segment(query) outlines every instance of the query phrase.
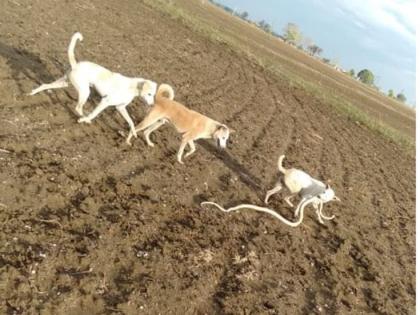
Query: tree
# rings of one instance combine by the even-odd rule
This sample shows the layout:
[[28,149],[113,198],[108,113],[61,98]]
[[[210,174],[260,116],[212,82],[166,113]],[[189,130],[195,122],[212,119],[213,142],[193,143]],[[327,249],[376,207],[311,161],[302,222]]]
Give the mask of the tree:
[[391,88],[388,92],[388,97],[395,98],[395,95],[393,90]]
[[306,48],[304,49],[309,50],[309,46],[313,45],[314,43],[312,39],[308,37],[304,36],[303,35],[301,39],[301,44]]
[[396,98],[401,102],[405,103],[406,101],[406,96],[402,93],[404,92],[399,92],[401,93],[397,94]]
[[258,22],[258,24],[260,27],[262,29],[267,32],[271,33],[271,25],[264,20],[260,20],[262,21]]
[[288,23],[284,29],[284,37],[286,41],[296,45],[301,41],[302,37],[302,35],[299,28],[296,24],[292,23]]
[[362,82],[368,85],[373,85],[375,79],[374,75],[371,71],[367,69],[363,69],[357,74],[357,78]]
[[222,6],[223,9],[227,12],[231,14],[235,13],[233,12],[235,11],[231,8],[227,6]]
[[278,38],[283,39],[283,36],[274,31],[270,32],[272,33],[272,35]]
[[247,11],[245,11],[240,14],[240,18],[244,20],[247,20],[249,15]]
[[350,69],[348,73],[351,77],[355,77],[355,70],[354,69]]
[[308,49],[310,53],[312,56],[319,55],[321,54],[323,50],[318,46],[315,44],[311,44],[313,45],[308,46]]

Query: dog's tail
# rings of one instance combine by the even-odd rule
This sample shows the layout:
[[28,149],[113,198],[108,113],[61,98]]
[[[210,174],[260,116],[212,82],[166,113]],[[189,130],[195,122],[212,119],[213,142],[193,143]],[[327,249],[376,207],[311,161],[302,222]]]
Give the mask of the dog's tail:
[[286,170],[283,166],[283,161],[285,157],[285,155],[281,155],[278,160],[278,168],[281,173],[285,174]]
[[74,69],[77,64],[74,53],[74,50],[77,40],[83,41],[83,37],[81,33],[77,32],[72,36],[68,49],[68,56],[70,64],[72,69]]
[[[166,84],[161,84],[159,87],[157,92],[156,95],[157,98],[161,98],[164,97],[169,99],[172,100],[174,99],[174,91],[172,87],[170,85]],[[165,95],[166,93],[166,97]]]

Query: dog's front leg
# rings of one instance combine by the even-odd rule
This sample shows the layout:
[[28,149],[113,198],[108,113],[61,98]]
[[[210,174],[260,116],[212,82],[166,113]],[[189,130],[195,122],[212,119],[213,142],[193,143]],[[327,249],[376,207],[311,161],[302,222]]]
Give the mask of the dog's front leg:
[[116,107],[120,114],[121,114],[128,124],[130,128],[130,135],[135,136],[133,137],[137,138],[137,132],[136,130],[133,122],[127,111],[126,106],[129,104],[124,104]]
[[316,210],[318,217],[319,222],[322,224],[324,224],[324,222],[322,218],[322,212],[323,206],[323,202],[316,199],[315,199],[313,203],[314,206]]
[[131,129],[129,133],[129,134],[126,140],[126,143],[131,146],[131,139],[133,136]]
[[78,121],[80,123],[91,123],[92,120],[96,118],[96,116],[100,114],[104,109],[112,105],[107,98],[103,98],[96,108],[87,116],[79,118]]
[[180,147],[178,152],[177,155],[177,159],[179,163],[184,164],[183,160],[182,162],[182,157],[186,144],[187,146],[188,140],[187,142],[184,138],[183,140]]
[[[295,218],[296,217],[300,216],[299,215],[299,211],[300,209],[299,204],[294,213]],[[286,203],[288,201],[285,199],[289,198],[290,199],[290,198],[295,196],[296,195],[291,195],[287,197],[283,200],[286,200]],[[293,203],[292,205],[290,201],[288,202],[290,202],[289,205],[291,204],[291,207],[293,207]]]
[[189,148],[190,146],[190,151],[186,153],[185,157],[187,157],[194,153],[196,150],[195,144],[194,144],[193,140],[192,140],[188,142]]

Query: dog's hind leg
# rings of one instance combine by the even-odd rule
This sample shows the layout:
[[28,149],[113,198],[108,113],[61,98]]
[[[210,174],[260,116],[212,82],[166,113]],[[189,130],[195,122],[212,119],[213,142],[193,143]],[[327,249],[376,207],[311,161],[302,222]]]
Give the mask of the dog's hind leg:
[[136,133],[150,127],[163,118],[160,112],[156,111],[152,109],[148,114],[143,120],[142,122],[135,127],[134,132],[131,129],[126,141],[127,145],[131,145],[131,139],[134,135],[136,138]]
[[282,185],[279,183],[277,183],[275,187],[272,189],[267,191],[264,202],[267,204],[269,199],[272,195],[277,193],[282,189]]
[[147,144],[152,147],[154,146],[154,144],[150,139],[150,134],[154,131],[158,129],[160,127],[167,122],[165,119],[163,119],[156,122],[150,126],[146,129],[145,128],[144,134]]
[[84,105],[87,101],[90,94],[90,90],[89,83],[87,82],[83,82],[80,80],[76,80],[74,77],[70,76],[71,81],[78,93],[78,102],[76,107],[76,111],[79,115],[83,117],[84,116],[83,111],[83,107]]
[[296,196],[296,194],[292,194],[290,195],[285,197],[284,199],[286,202],[290,207],[294,207],[293,203],[289,200]]
[[37,88],[32,90],[29,94],[30,95],[34,95],[42,91],[51,89],[55,89],[64,88],[68,86],[67,76],[64,76],[51,83],[45,84],[43,84]]
[[90,89],[89,86],[83,86],[82,88],[78,89],[78,102],[76,107],[76,111],[79,115],[83,117],[84,116],[83,111],[83,107],[84,105],[87,101],[90,93]]

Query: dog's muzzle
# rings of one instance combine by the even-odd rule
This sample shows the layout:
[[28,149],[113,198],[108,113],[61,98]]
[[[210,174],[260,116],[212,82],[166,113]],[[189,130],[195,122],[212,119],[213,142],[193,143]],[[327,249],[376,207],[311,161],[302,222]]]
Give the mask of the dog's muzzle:
[[223,142],[219,140],[221,139],[217,139],[217,144],[218,148],[223,149],[227,148],[226,147],[226,142]]
[[155,97],[151,98],[152,99],[143,96],[142,99],[144,103],[148,106],[153,106],[155,103]]
[[152,101],[150,104],[147,100],[146,103],[148,106],[153,106],[155,103],[155,99],[154,97]]

